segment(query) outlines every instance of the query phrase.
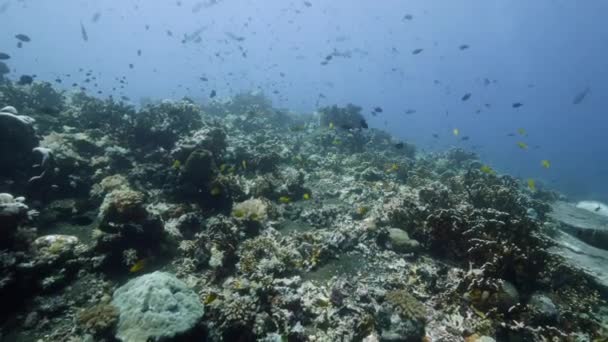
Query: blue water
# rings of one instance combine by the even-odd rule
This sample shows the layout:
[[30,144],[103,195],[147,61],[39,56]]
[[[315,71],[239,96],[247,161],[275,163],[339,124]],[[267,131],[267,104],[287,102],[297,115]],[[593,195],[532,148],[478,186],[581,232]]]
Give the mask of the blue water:
[[[205,102],[211,90],[216,90],[218,100],[243,91],[262,90],[278,107],[311,114],[319,106],[352,102],[364,107],[370,126],[385,129],[400,138],[416,143],[421,150],[443,150],[451,146],[475,148],[483,160],[499,171],[520,177],[537,179],[575,199],[596,199],[608,201],[608,158],[606,138],[608,127],[608,64],[608,27],[605,23],[608,3],[602,0],[573,1],[525,0],[472,1],[310,0],[310,7],[303,1],[263,0],[183,1],[10,1],[1,15],[0,51],[12,55],[6,62],[13,70],[9,77],[17,79],[21,74],[36,74],[38,80],[63,79],[57,86],[69,90],[73,82],[100,96],[127,96],[136,106],[142,98],[179,98],[186,96]],[[25,33],[33,40],[17,49],[14,34]],[[588,86],[592,90],[581,104],[573,105],[573,98]],[[181,42],[184,36],[200,30],[201,42]],[[334,51],[350,57],[334,56],[326,66],[320,63]],[[98,80],[83,84],[88,69]],[[528,136],[506,136],[524,127]],[[80,22],[87,29],[88,42],[81,38]],[[377,117],[369,114],[376,105],[384,109]],[[521,140],[530,146],[524,151],[515,144]],[[551,161],[549,170],[540,165],[543,158]],[[467,102],[460,101],[465,92],[473,94]],[[123,90],[117,79],[124,76],[127,82]],[[524,103],[520,109],[511,108],[514,102]],[[461,132],[458,138],[451,133],[455,127]],[[415,114],[405,115],[407,109],[417,110]],[[412,51],[419,48],[424,50],[415,56]],[[99,21],[91,22],[98,11]],[[403,19],[406,14],[412,15],[412,20]],[[469,49],[458,49],[465,43]]]

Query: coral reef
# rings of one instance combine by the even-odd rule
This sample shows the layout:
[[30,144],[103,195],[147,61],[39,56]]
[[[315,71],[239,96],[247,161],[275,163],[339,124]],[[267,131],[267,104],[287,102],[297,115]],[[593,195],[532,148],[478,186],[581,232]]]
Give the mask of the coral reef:
[[454,341],[601,340],[606,337],[606,301],[608,278],[601,266],[608,255],[596,238],[584,238],[595,246],[588,246],[576,236],[583,228],[550,210],[563,210],[565,197],[544,188],[532,193],[516,178],[482,170],[482,163],[474,153],[461,149],[429,154],[378,129],[368,129],[359,106],[331,106],[306,116],[275,109],[263,94],[253,93],[213,101],[201,107],[191,100],[151,102],[138,109],[110,98],[103,101],[80,92],[63,94],[44,83],[23,84],[0,83],[0,106],[6,106],[0,115],[0,231],[0,263],[1,337],[58,341],[167,340],[252,341]]
[[5,184],[10,180],[22,186],[29,174],[29,170],[34,163],[34,156],[32,150],[38,147],[39,139],[36,133],[33,125],[35,120],[29,116],[19,115],[15,107],[9,106],[0,109],[0,179],[2,190],[7,191],[17,190],[14,185],[12,190]]
[[367,124],[361,113],[362,108],[349,103],[346,107],[342,108],[335,106],[327,107],[320,109],[319,123],[321,127],[334,127],[347,130],[354,129],[367,128]]

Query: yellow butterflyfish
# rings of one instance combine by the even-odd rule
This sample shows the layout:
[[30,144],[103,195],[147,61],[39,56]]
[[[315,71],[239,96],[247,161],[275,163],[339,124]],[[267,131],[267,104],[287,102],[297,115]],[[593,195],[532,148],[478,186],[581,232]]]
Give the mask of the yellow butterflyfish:
[[291,198],[287,196],[283,196],[279,197],[279,202],[283,204],[287,204],[291,202]]
[[520,128],[516,131],[521,135],[522,135],[522,136],[527,134],[526,130],[524,128]]
[[359,206],[361,207],[357,207],[356,211],[358,215],[362,215],[361,216],[365,215],[368,211],[369,210],[368,208],[364,206]]
[[454,136],[458,136],[460,132],[458,128],[454,128],[453,131]]
[[548,169],[548,167],[549,169],[551,165],[549,160],[541,160],[541,164],[543,167]]
[[519,141],[521,142],[517,142],[518,147],[522,149],[528,149],[528,145],[526,143]]
[[222,191],[222,188],[220,186],[216,185],[211,188],[210,193],[213,196],[217,196],[221,195]]
[[483,173],[490,174],[494,174],[495,172],[491,167],[487,165],[483,165],[480,169]]
[[310,194],[308,193],[304,193],[303,195],[303,199],[305,200],[309,200],[310,198]]
[[206,305],[210,304],[215,301],[218,297],[218,295],[214,293],[210,293],[206,296],[205,297],[203,303]]
[[329,128],[332,129],[334,129],[334,123],[332,122],[329,123]]
[[536,191],[536,187],[534,179],[528,179],[527,182],[528,187],[532,192]]
[[180,161],[176,159],[176,161],[175,159],[172,165],[172,168],[178,170],[181,168],[181,163]]
[[134,264],[133,264],[129,270],[129,272],[133,273],[141,271],[145,266],[146,264],[146,259],[140,259]]

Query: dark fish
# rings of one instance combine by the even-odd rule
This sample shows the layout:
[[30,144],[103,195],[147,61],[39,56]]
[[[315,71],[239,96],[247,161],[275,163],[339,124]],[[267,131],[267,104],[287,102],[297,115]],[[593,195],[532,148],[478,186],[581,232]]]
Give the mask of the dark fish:
[[518,102],[514,103],[512,105],[513,108],[519,108],[523,106],[523,104]]
[[216,91],[214,90],[212,90],[209,96],[210,98],[214,98],[216,95]]
[[327,61],[330,61],[333,57],[333,55],[329,55],[325,57],[326,62]]
[[129,66],[130,69],[133,69],[134,68],[134,64],[130,63]]
[[173,36],[173,32],[171,30],[167,30],[166,32],[168,36],[172,37]]
[[471,95],[471,93],[466,93],[461,99],[462,101],[466,101],[470,99]]
[[233,40],[240,42],[244,41],[246,37],[238,36],[230,32],[225,32],[226,35]]
[[303,4],[307,7],[312,7],[312,3],[308,1],[304,1]]
[[150,27],[147,23],[145,26],[145,30],[149,30],[150,28]]
[[469,48],[469,45],[465,44],[461,45],[459,47],[460,50],[465,50]]
[[405,14],[403,18],[403,20],[413,20],[413,15],[409,14]]
[[208,80],[208,78],[207,78],[203,76],[204,77],[200,77],[199,79],[204,82],[207,82]]
[[573,104],[577,105],[581,103],[589,93],[591,88],[587,87],[586,88],[575,96],[572,102]]
[[141,53],[141,49],[138,49],[137,51],[137,55],[140,56],[141,56],[142,52]]
[[23,44],[20,40],[17,44],[17,48],[22,48]]
[[416,49],[412,51],[412,54],[415,55],[419,54],[424,50],[420,48],[418,49]]
[[59,114],[60,110],[58,107],[53,106],[44,106],[38,108],[38,111],[44,114],[51,115]]
[[328,64],[327,60],[325,60],[320,63],[320,64],[325,66],[326,65]]
[[507,135],[507,136],[512,137],[516,136],[515,135],[514,133],[510,133],[508,134]]
[[0,7],[0,14],[5,12],[8,8],[10,4],[10,1],[7,1],[3,3]]
[[54,80],[56,81],[54,82],[58,83],[62,83],[62,80],[58,78]]
[[91,22],[96,23],[100,19],[101,13],[102,12],[95,12],[92,17],[91,20]]
[[404,147],[404,143],[402,142],[400,142],[396,144],[393,146],[397,149],[403,149]]
[[412,109],[409,109],[405,111],[406,116],[407,115],[410,115],[416,113],[416,110]]
[[88,35],[86,30],[82,22],[80,24],[81,32],[81,36],[84,42],[88,41]]
[[432,137],[437,139],[438,137],[439,139],[439,135],[437,134],[432,134]]
[[29,42],[31,41],[30,37],[24,34],[19,34],[15,35],[15,38],[22,42]]
[[196,3],[193,7],[191,11],[193,12],[191,13],[197,13],[202,9],[204,4],[201,2],[197,2],[199,3]]
[[20,75],[19,81],[16,83],[19,85],[28,85],[33,83],[33,77],[28,75],[22,75],[21,77]]
[[463,141],[467,141],[470,140],[470,137],[468,136],[464,136],[460,139]]
[[376,113],[382,113],[383,111],[384,110],[380,107],[376,107],[372,110]]
[[367,129],[368,127],[368,125],[365,119],[361,119],[360,124],[362,128]]
[[593,210],[595,211],[596,212],[597,212],[601,210],[601,206],[599,206]]
[[5,53],[0,52],[0,60],[6,60],[10,59],[10,55],[9,55]]

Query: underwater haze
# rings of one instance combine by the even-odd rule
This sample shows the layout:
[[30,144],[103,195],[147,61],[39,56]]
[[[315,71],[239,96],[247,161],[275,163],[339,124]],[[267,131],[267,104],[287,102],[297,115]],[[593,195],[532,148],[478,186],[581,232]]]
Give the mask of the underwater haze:
[[173,342],[187,341],[290,342],[466,342],[541,341],[608,342],[608,45],[607,0],[65,0],[0,0],[0,341]]
[[[73,83],[86,87],[91,95],[125,97],[137,105],[142,98],[159,99],[189,97],[206,101],[212,89],[222,98],[244,91],[261,90],[279,107],[307,114],[324,105],[354,103],[363,107],[370,126],[382,128],[427,150],[441,150],[453,145],[475,150],[496,169],[524,178],[534,178],[575,198],[608,200],[608,156],[605,139],[608,123],[606,111],[608,40],[608,28],[604,25],[608,4],[604,1],[463,1],[448,4],[444,1],[311,1],[309,6],[303,1],[104,1],[8,1],[3,5],[1,47],[10,56],[11,77],[35,74],[37,80],[62,80],[58,87],[70,90]],[[33,40],[17,50],[14,34],[25,33]],[[77,70],[93,70],[97,86],[83,83],[85,75]],[[589,92],[581,103],[573,104],[574,97],[588,88]],[[520,128],[526,129],[525,137],[508,137]],[[369,115],[376,105],[384,110],[377,116]],[[540,160],[551,160],[550,170],[542,168]],[[530,147],[524,151],[515,144],[520,139]],[[87,32],[88,41],[83,40],[80,23]],[[325,66],[321,62],[332,53],[334,57]],[[466,92],[471,94],[469,101],[460,101]],[[519,109],[511,108],[517,102],[524,104]],[[461,132],[456,138],[452,132],[455,127]],[[414,49],[424,49],[418,55],[411,54]],[[124,88],[116,79],[125,77]]]

